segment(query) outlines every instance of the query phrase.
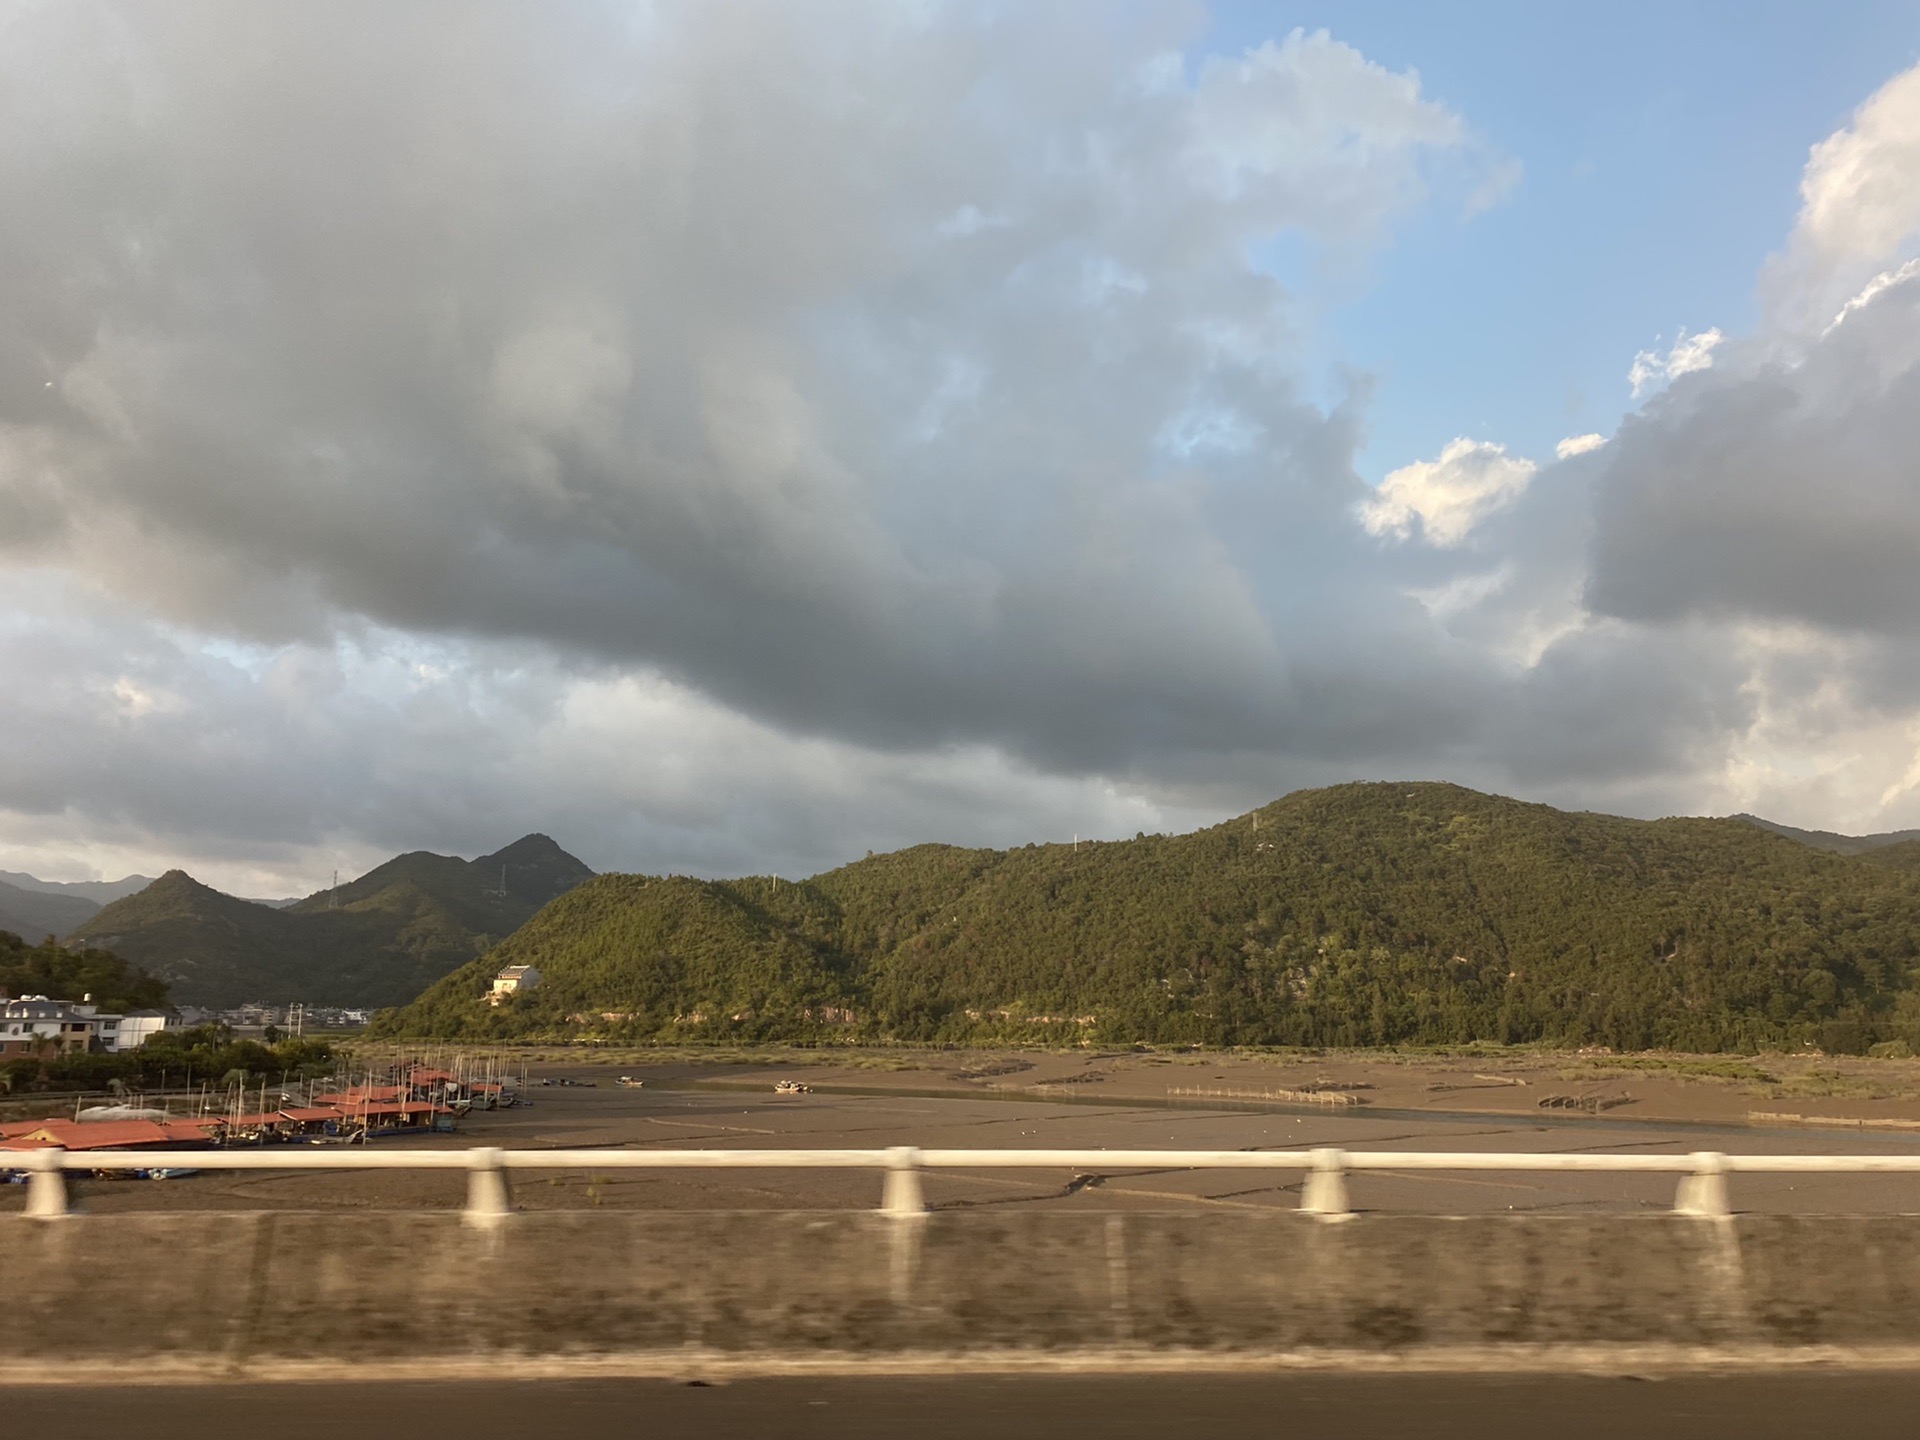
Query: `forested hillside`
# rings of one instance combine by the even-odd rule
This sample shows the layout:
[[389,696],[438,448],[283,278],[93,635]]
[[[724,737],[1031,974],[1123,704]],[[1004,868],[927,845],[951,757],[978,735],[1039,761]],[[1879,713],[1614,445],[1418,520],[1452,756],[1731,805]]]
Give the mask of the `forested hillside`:
[[58,1000],[79,1001],[90,995],[94,1004],[108,1013],[161,1008],[169,1003],[166,983],[108,952],[96,949],[69,949],[54,945],[32,945],[11,932],[0,931],[0,991],[11,997],[45,995]]
[[[672,1039],[851,1038],[978,1042],[1036,1039],[1322,1045],[1536,1041],[1715,1050],[1803,1043],[1854,1051],[1882,1038],[1920,1039],[1920,846],[1895,845],[1856,857],[1808,846],[1739,819],[1642,821],[1564,812],[1438,784],[1361,784],[1301,793],[1194,835],[985,851],[930,845],[868,859],[799,883],[604,876],[555,901],[501,947],[377,1022],[384,1032],[461,1037]],[[484,998],[492,974],[507,963],[535,963],[547,977],[537,990],[492,1009]]]
[[225,895],[173,870],[137,894],[110,904],[69,938],[112,949],[170,981],[176,1003],[223,1007],[252,1001],[374,1006],[399,1003],[467,961],[484,954],[554,897],[593,873],[546,836],[535,835],[474,861],[417,851],[396,857],[359,878],[282,910]]

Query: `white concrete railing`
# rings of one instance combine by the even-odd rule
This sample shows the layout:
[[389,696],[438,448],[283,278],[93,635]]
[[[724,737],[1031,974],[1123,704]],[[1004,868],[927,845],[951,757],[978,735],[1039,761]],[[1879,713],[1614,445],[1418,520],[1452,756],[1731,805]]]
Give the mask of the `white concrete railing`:
[[635,1150],[631,1149],[513,1150],[488,1147],[438,1150],[375,1150],[291,1146],[220,1150],[66,1151],[57,1147],[0,1154],[0,1169],[29,1173],[28,1216],[53,1219],[69,1214],[64,1172],[176,1168],[198,1170],[313,1170],[458,1169],[469,1174],[466,1216],[471,1223],[491,1224],[508,1213],[505,1171],[527,1169],[871,1169],[885,1172],[881,1210],[896,1217],[924,1214],[921,1172],[931,1169],[1066,1169],[1081,1173],[1139,1169],[1296,1170],[1306,1172],[1300,1210],[1332,1220],[1351,1215],[1345,1176],[1352,1171],[1432,1172],[1449,1171],[1659,1173],[1682,1175],[1674,1204],[1677,1214],[1725,1218],[1730,1212],[1726,1178],[1733,1173],[1920,1174],[1920,1155],[1824,1155],[1636,1154],[1348,1151],[1330,1148],[1284,1151],[1049,1149],[1018,1150],[914,1148],[852,1149]]

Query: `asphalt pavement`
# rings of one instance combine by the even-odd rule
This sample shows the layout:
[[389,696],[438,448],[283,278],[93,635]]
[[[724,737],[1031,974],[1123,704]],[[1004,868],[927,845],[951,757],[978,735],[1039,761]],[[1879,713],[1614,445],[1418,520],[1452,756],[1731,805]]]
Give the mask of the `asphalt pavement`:
[[699,1437],[704,1440],[854,1440],[870,1437],[1116,1440],[1251,1436],[1418,1440],[1661,1440],[1765,1440],[1843,1435],[1849,1440],[1909,1440],[1920,1432],[1920,1374],[1826,1370],[1668,1377],[1540,1377],[1306,1373],[1247,1375],[834,1377],[467,1383],[364,1383],[345,1370],[333,1385],[38,1387],[0,1389],[0,1434],[168,1440],[337,1440],[344,1435],[380,1440],[569,1440],[573,1437]]

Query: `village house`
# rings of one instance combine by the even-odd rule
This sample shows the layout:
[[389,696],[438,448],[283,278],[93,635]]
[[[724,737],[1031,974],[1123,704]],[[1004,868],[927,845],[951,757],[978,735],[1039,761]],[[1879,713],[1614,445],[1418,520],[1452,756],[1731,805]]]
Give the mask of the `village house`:
[[117,1052],[135,1049],[168,1025],[170,1019],[163,1012],[150,1010],[121,1015],[102,1012],[91,1001],[91,995],[76,1003],[53,1000],[43,995],[0,1001],[0,1059],[85,1052],[91,1050]]
[[496,1006],[515,995],[534,989],[540,983],[541,973],[537,967],[529,965],[505,966],[493,980],[489,1003]]
[[0,1003],[0,1058],[81,1053],[94,1048],[98,1029],[95,1016],[81,1013],[76,1007],[41,996],[28,996]]

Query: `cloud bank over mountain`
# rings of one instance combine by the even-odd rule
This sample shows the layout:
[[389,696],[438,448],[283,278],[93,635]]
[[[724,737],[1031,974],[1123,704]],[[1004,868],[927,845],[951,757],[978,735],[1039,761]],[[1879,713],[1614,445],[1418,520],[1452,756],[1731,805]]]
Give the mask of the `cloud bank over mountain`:
[[918,838],[994,841],[1182,826],[1299,785],[1369,775],[1429,775],[1607,809],[1753,809],[1829,826],[1911,824],[1920,670],[1906,640],[1916,586],[1915,306],[1914,73],[1895,78],[1809,160],[1800,221],[1766,275],[1764,329],[1646,357],[1649,398],[1608,438],[1572,436],[1558,457],[1508,455],[1498,436],[1467,436],[1370,488],[1356,470],[1371,392],[1363,374],[1329,400],[1305,373],[1310,306],[1256,258],[1276,236],[1306,236],[1345,285],[1419,216],[1466,226],[1523,180],[1473,120],[1327,34],[1292,33],[1234,57],[1192,58],[1200,10],[831,5],[801,7],[23,6],[0,22],[0,306],[0,726],[0,859],[131,869],[181,859],[274,894],[326,864],[418,845],[477,852],[522,829],[545,829],[598,868],[803,871]]

